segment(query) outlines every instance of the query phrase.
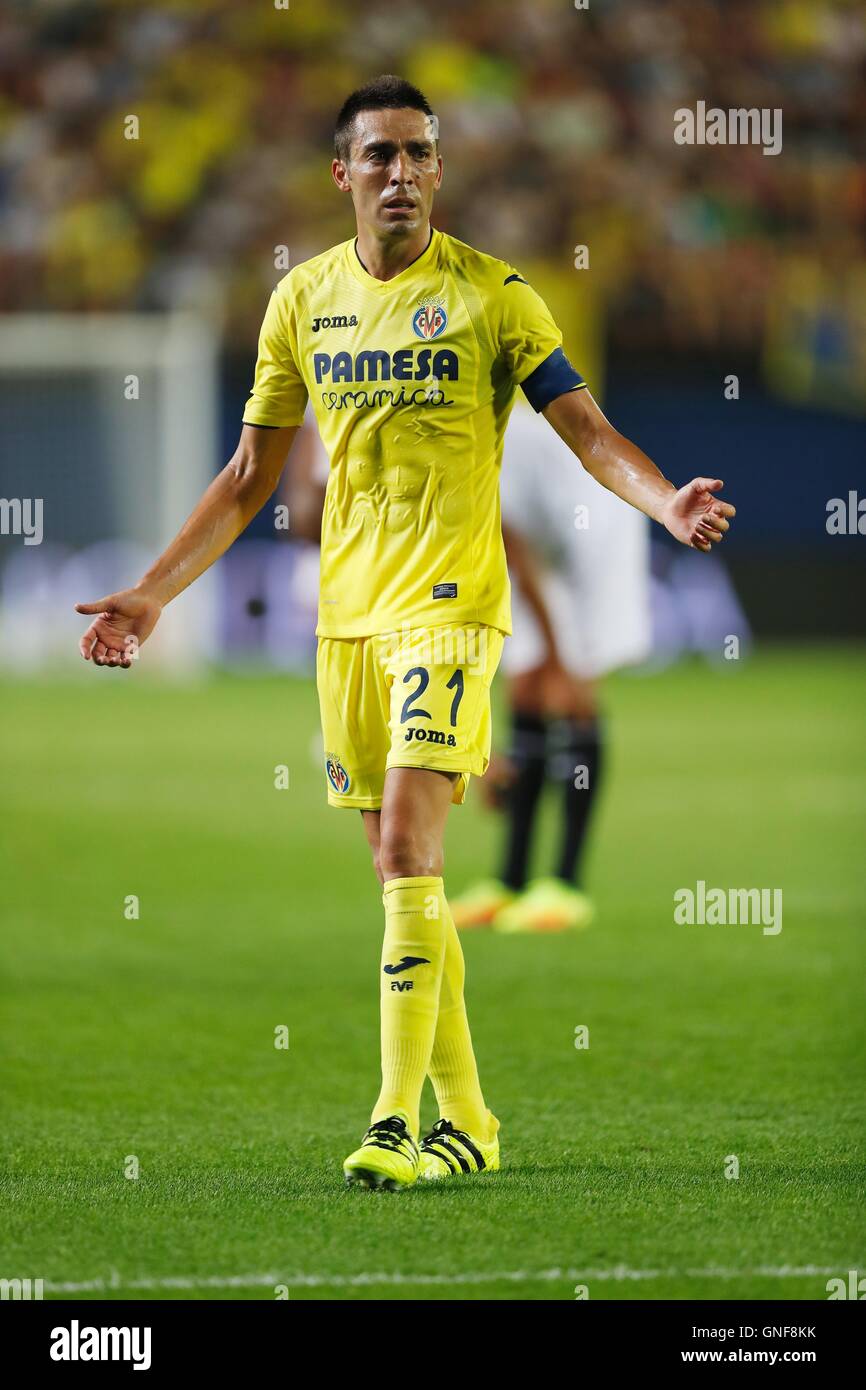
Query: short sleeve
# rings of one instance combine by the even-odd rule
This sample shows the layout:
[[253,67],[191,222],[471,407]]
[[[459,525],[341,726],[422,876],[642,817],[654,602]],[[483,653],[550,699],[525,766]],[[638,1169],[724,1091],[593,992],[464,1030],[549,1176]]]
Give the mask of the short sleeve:
[[288,296],[278,288],[272,294],[265,313],[260,333],[253,390],[243,412],[243,423],[275,427],[298,426],[302,423],[308,396],[307,389],[297,365],[292,346]]
[[500,354],[514,383],[520,385],[533,408],[538,412],[559,395],[586,384],[565,356],[562,347],[562,336],[545,302],[515,270],[503,265],[503,282],[496,300],[498,308],[497,338]]

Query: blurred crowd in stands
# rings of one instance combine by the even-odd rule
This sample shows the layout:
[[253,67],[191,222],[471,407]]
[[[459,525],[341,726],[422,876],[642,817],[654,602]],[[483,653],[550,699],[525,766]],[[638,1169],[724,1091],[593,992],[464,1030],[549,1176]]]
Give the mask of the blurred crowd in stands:
[[[776,348],[779,376],[815,355],[866,377],[866,9],[860,0],[590,0],[586,9],[566,0],[301,0],[279,9],[273,0],[6,0],[0,12],[0,311],[149,309],[220,302],[228,339],[242,351],[254,344],[266,295],[276,279],[274,247],[286,244],[293,264],[352,234],[351,209],[331,184],[329,164],[334,116],[348,90],[383,71],[400,72],[422,88],[439,116],[445,177],[434,220],[443,229],[516,264],[545,262],[566,276],[588,275],[603,303],[610,341],[624,351],[694,353]],[[702,100],[710,107],[782,108],[784,149],[775,157],[756,146],[690,146],[674,143],[674,111]],[[574,246],[589,247],[590,271],[574,270]],[[138,118],[138,139],[128,139],[130,115]]]

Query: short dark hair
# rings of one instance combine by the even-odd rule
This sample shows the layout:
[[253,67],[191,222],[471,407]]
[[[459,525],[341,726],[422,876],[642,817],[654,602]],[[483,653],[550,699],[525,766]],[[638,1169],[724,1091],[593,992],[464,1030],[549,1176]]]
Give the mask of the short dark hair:
[[386,74],[375,79],[350,94],[343,103],[337,118],[334,134],[334,147],[337,158],[347,163],[350,153],[352,129],[356,115],[364,110],[409,108],[419,110],[433,118],[433,111],[426,98],[419,89],[404,79],[392,74]]

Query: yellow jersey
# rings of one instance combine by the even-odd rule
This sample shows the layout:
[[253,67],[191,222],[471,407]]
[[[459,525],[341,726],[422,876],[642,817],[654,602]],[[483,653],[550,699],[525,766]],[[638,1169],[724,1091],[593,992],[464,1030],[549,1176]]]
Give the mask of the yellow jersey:
[[561,335],[544,302],[514,268],[435,229],[423,254],[391,280],[380,282],[364,269],[352,239],[294,267],[274,289],[261,328],[254,386],[242,418],[247,425],[300,426],[309,397],[330,463],[322,526],[318,636],[344,638],[367,637],[408,627],[476,623],[511,632],[510,595],[500,523],[499,474],[505,429],[518,384],[538,411],[556,396],[584,384],[562,352]]

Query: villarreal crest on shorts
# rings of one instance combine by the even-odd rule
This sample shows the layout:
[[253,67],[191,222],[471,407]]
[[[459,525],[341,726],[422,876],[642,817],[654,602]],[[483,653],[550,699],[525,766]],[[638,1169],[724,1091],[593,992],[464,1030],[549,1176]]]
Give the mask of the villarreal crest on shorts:
[[501,656],[504,637],[498,629],[481,625],[456,625],[389,633],[358,639],[319,638],[317,674],[330,805],[374,810],[381,807],[386,767],[423,767],[457,773],[452,800],[462,803],[470,774],[483,775],[489,762],[491,737],[490,687]]

